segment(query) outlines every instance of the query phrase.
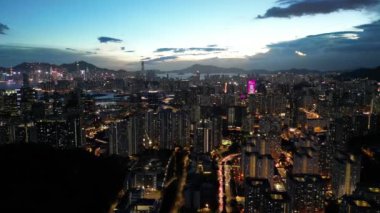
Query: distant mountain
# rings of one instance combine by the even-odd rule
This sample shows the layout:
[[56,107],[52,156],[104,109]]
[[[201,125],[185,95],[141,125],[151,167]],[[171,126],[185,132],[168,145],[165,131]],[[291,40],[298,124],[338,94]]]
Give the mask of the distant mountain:
[[244,73],[248,74],[251,73],[261,74],[270,73],[274,73],[281,72],[285,73],[302,74],[311,74],[320,73],[322,72],[317,70],[299,69],[294,69],[282,70],[270,71],[262,69],[261,70],[257,69],[250,70],[246,70],[238,68],[224,68],[215,66],[195,64],[190,67],[183,69],[179,70],[169,71],[167,72],[183,73],[181,74],[188,73],[193,73],[197,71],[201,73],[210,73],[208,74],[215,73],[237,73],[235,74]]
[[[94,65],[84,61],[77,61],[79,62],[74,62],[72,63],[59,65],[46,63],[29,63],[25,62],[17,65],[12,69],[16,71],[29,73],[29,72],[37,70],[50,70],[50,68],[57,69],[66,70],[69,72],[75,72],[79,70],[85,70],[87,69],[91,71],[101,71],[112,72],[115,70],[112,70],[104,68],[100,68]],[[0,70],[5,70],[10,68],[1,68],[0,66]]]
[[296,74],[312,74],[321,73],[321,71],[315,70],[301,69],[297,69],[293,68],[293,69],[284,70],[272,71],[275,72],[289,73]]
[[13,70],[23,72],[29,72],[33,70],[49,70],[50,68],[51,67],[56,68],[57,66],[57,65],[46,63],[29,63],[26,62],[19,64],[14,67],[13,66]]
[[356,78],[367,78],[371,80],[373,80],[380,81],[380,65],[379,67],[373,68],[361,68],[353,71],[341,73],[338,77],[339,79],[344,80],[348,80]]
[[[168,71],[163,71],[155,70],[162,73],[166,73],[171,72],[182,74],[189,73],[193,73],[197,71],[204,74],[228,73],[245,74],[255,73],[256,74],[266,74],[282,72],[283,73],[304,74],[327,73],[341,73],[338,77],[340,79],[367,78],[374,80],[380,81],[380,66],[376,68],[363,68],[351,71],[344,70],[340,71],[334,71],[322,72],[317,70],[299,69],[292,69],[272,71],[264,70],[246,70],[238,68],[226,68],[209,65],[194,64],[190,67],[178,70]],[[14,71],[22,72],[26,72],[26,73],[37,70],[49,70],[50,68],[57,69],[67,70],[69,72],[75,72],[78,70],[85,70],[87,69],[91,72],[116,72],[114,73],[127,72],[124,70],[117,70],[117,71],[105,68],[100,68],[90,63],[83,61],[79,61],[71,63],[58,65],[46,63],[29,63],[25,62],[13,67]],[[0,71],[10,70],[8,68],[0,67]],[[128,72],[132,74],[134,72]]]
[[215,73],[246,73],[247,71],[242,69],[236,68],[224,68],[208,65],[204,65],[196,64],[187,68],[179,70],[170,71],[168,72],[182,73],[180,74],[189,73],[193,73],[197,71],[198,71],[201,73],[210,73],[208,74]]
[[102,68],[100,68],[94,65],[84,61],[79,61],[77,62],[76,62],[68,64],[63,64],[58,67],[66,69],[69,72],[75,72],[79,70],[85,70],[87,69],[93,71],[113,71],[108,69]]

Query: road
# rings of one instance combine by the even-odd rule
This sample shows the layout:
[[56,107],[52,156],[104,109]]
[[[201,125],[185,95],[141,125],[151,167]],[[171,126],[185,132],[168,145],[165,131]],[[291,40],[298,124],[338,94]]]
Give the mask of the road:
[[232,209],[229,207],[231,206],[230,203],[233,197],[232,198],[230,182],[231,178],[231,166],[226,164],[224,166],[224,172],[225,180],[224,184],[225,188],[226,204],[226,211],[228,212],[232,212]]
[[219,161],[218,165],[219,165],[218,175],[219,187],[219,193],[218,195],[219,205],[218,209],[220,213],[225,212],[230,213],[228,212],[232,212],[232,210],[230,206],[230,202],[233,198],[231,193],[230,184],[231,175],[230,177],[231,171],[231,166],[225,163],[231,160],[235,157],[241,155],[239,154],[230,154]]
[[185,201],[184,194],[184,188],[186,184],[187,178],[187,171],[189,164],[189,157],[187,154],[183,157],[183,161],[182,174],[179,178],[176,200],[174,202],[174,206],[170,212],[174,213],[179,212],[180,212],[181,207],[183,206]]

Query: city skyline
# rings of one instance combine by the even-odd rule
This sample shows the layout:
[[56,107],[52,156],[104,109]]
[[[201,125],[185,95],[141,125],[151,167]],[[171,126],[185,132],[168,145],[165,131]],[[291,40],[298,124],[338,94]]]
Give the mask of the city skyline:
[[164,213],[171,212],[260,213],[347,212],[351,213],[380,212],[380,129],[380,0],[174,0],[160,1],[138,0],[1,0],[0,13],[0,166],[2,173],[0,180],[1,212],[23,212]]
[[10,67],[22,62],[70,63],[74,61],[84,60],[101,67],[124,69],[130,71],[139,69],[141,60],[145,61],[147,69],[171,70],[184,68],[196,63],[227,67],[234,67],[246,69],[274,69],[301,68],[324,70],[336,70],[378,66],[378,60],[380,53],[378,38],[380,34],[379,7],[379,0],[354,1],[350,0],[328,1],[281,0],[260,2],[248,1],[198,1],[186,2],[173,0],[164,2],[118,1],[107,2],[101,1],[48,1],[40,0],[27,2],[19,1],[5,1],[0,10],[0,66]]

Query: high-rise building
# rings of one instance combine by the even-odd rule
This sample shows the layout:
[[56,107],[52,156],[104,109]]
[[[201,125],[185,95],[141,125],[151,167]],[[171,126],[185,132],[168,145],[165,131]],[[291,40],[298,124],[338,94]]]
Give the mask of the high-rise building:
[[152,141],[152,143],[157,143],[159,138],[159,125],[158,114],[155,110],[151,109],[149,109],[144,112],[144,123],[145,131],[147,135]]
[[19,109],[22,113],[24,117],[24,119],[30,119],[29,116],[30,111],[31,111],[32,104],[36,101],[37,97],[37,94],[35,90],[30,87],[29,80],[29,75],[25,73],[23,75],[23,85],[18,92],[17,96],[17,100]]
[[214,117],[210,118],[211,122],[211,140],[212,146],[213,148],[219,146],[222,140],[222,118],[219,116],[212,116]]
[[265,136],[260,134],[259,132],[255,132],[258,130],[256,130],[253,135],[252,140],[253,144],[255,144],[254,149],[257,152],[261,155],[265,155],[270,154],[270,143],[267,141]]
[[243,150],[242,166],[245,177],[260,178],[264,178],[268,179],[270,183],[272,178],[274,174],[274,162],[273,158],[270,153],[270,146],[269,142],[265,138],[265,136],[261,135],[259,131],[259,127],[256,125],[254,129],[253,135],[249,137],[245,146]]
[[[174,133],[174,140],[177,145],[184,146],[188,145],[190,142],[190,118],[189,114],[185,111],[183,110],[179,110],[181,111],[177,111],[174,115],[174,127],[175,127],[173,131]],[[217,138],[217,133],[213,132],[214,125],[214,121],[212,124],[213,124],[211,130],[211,141],[214,146],[215,143],[214,141],[216,136]]]
[[80,147],[84,142],[83,130],[81,129],[80,120],[78,117],[67,117],[66,119],[62,118],[50,119],[42,119],[35,122],[36,139],[35,140],[36,143],[43,143],[51,145],[55,147],[65,148]]
[[227,112],[227,116],[228,126],[231,127],[242,127],[244,118],[247,116],[247,111],[246,107],[236,106],[232,107],[229,107]]
[[4,144],[9,143],[10,139],[9,124],[5,122],[1,121],[0,122],[0,144]]
[[351,195],[355,188],[356,184],[360,181],[361,161],[360,157],[353,154],[343,152],[339,152],[335,158],[333,162],[332,173],[332,179],[333,193],[336,198],[340,198],[344,195]]
[[270,192],[265,194],[265,198],[262,212],[269,213],[290,213],[291,211],[290,204],[290,200],[291,200],[289,196],[286,192]]
[[252,80],[248,80],[247,85],[247,93],[248,95],[255,94],[256,92],[256,80],[250,79]]
[[85,142],[85,135],[84,130],[82,127],[82,120],[80,114],[68,114],[65,116],[66,122],[66,129],[67,133],[66,138],[66,145],[64,146],[73,147],[81,147]]
[[65,144],[65,138],[69,135],[66,135],[66,121],[62,119],[56,119],[52,120],[38,120],[36,123],[37,143],[49,144],[50,145],[56,147],[63,147]]
[[319,174],[319,159],[317,150],[316,150],[312,147],[300,147],[296,152],[294,155],[294,160],[292,172],[294,174]]
[[353,135],[353,122],[352,117],[348,116],[343,116],[338,118],[337,118],[330,122],[329,131],[329,137],[331,141],[334,141],[335,147],[334,145],[334,150],[338,150],[345,151],[346,149],[346,145],[347,143]]
[[127,134],[128,140],[127,142],[128,146],[127,151],[129,155],[133,155],[137,154],[140,149],[141,146],[143,141],[144,135],[143,119],[141,115],[135,114],[127,118],[128,122],[127,127]]
[[356,188],[353,194],[356,196],[364,198],[366,200],[371,200],[374,202],[379,206],[380,206],[380,183],[359,183],[356,187]]
[[120,132],[119,134],[120,128],[119,130],[118,124],[116,121],[109,126],[108,133],[109,137],[108,146],[108,154],[111,155],[115,154],[119,154],[120,151],[119,150],[120,143],[119,140]]
[[377,203],[372,200],[369,200],[361,197],[355,196],[342,196],[342,201],[339,208],[339,213],[371,213],[380,212],[380,207]]
[[257,177],[257,164],[259,153],[255,152],[246,151],[244,154],[243,163],[243,169],[244,177]]
[[263,212],[265,200],[265,196],[270,190],[270,185],[267,179],[259,178],[252,178],[249,177],[245,178],[244,186],[245,194],[245,204],[244,211],[252,213],[257,212]]
[[249,96],[248,100],[248,104],[250,112],[257,113],[259,113],[263,115],[268,114],[275,114],[286,113],[288,105],[288,101],[286,97],[285,96],[281,94],[272,93],[268,94],[256,93],[254,94]]
[[16,90],[2,90],[4,91],[0,91],[0,112],[3,118],[11,116],[16,116],[20,114],[18,103],[18,94]]
[[325,198],[326,182],[320,175],[310,174],[294,174],[289,176],[287,181],[288,187],[288,192],[291,198],[291,207],[293,211],[304,212],[319,212],[323,211],[324,207]]
[[174,118],[173,120],[174,114],[172,110],[173,109],[161,109],[158,114],[159,118],[159,126],[160,138],[159,136],[160,142],[160,148],[163,149],[173,149],[175,144],[174,137],[174,131],[173,133],[174,125]]
[[213,148],[212,133],[211,131],[212,123],[209,119],[202,119],[196,124],[195,139],[195,145],[196,151],[206,153],[210,152]]
[[274,161],[271,155],[267,154],[263,155],[259,155],[257,161],[257,177],[260,178],[264,178],[268,179],[271,184],[271,179],[273,178],[274,174]]
[[332,162],[333,158],[334,152],[333,142],[328,138],[328,134],[324,133],[320,133],[318,134],[317,134],[319,146],[319,169],[321,173],[321,175],[329,177],[331,177]]

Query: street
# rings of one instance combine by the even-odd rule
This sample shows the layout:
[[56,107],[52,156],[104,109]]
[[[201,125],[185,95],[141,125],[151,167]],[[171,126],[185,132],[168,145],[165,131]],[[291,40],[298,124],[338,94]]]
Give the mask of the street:
[[234,158],[241,154],[230,154],[219,161],[218,165],[219,165],[218,173],[219,189],[219,194],[218,198],[219,202],[219,209],[218,207],[219,212],[225,212],[229,213],[233,211],[232,210],[230,206],[230,203],[233,198],[231,192],[230,185],[231,175],[230,177],[231,171],[231,166],[227,164],[226,163]]

